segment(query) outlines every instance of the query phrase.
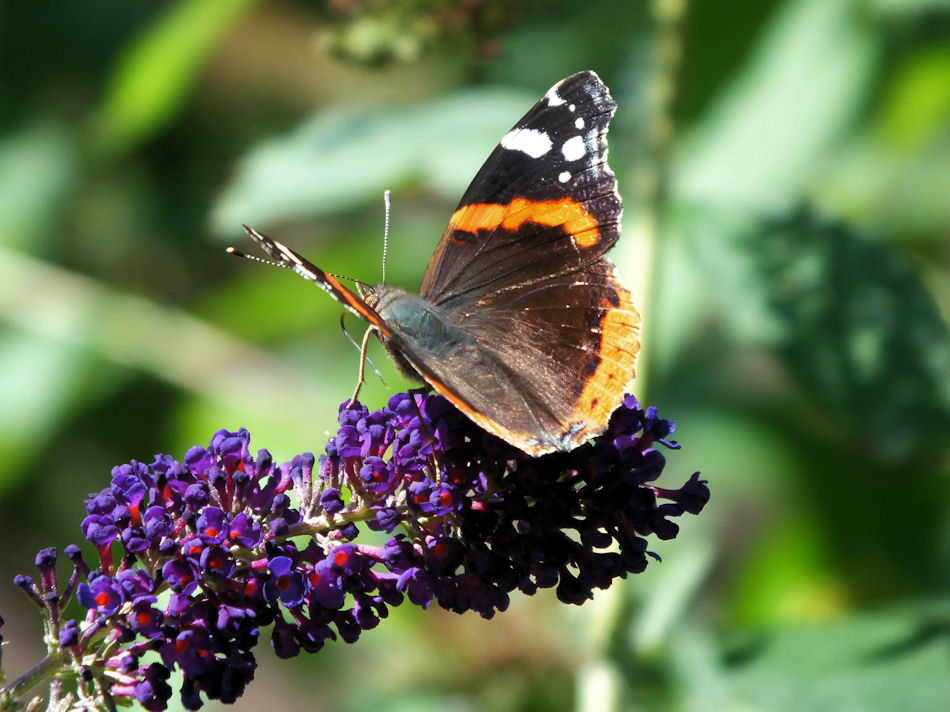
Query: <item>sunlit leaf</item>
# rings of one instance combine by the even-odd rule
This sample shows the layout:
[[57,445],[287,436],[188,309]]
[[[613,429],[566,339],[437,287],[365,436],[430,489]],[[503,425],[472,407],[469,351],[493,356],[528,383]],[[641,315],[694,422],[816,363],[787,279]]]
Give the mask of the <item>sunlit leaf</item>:
[[918,54],[907,61],[898,73],[882,103],[880,126],[886,140],[907,148],[918,148],[937,132],[945,129],[950,115],[950,47],[942,46]]
[[47,438],[61,427],[65,418],[74,413],[82,398],[86,404],[112,383],[116,374],[95,378],[89,377],[96,365],[95,359],[81,348],[67,346],[37,334],[5,327],[0,333],[0,441],[0,459],[5,464],[0,469],[0,492],[17,485],[20,477],[29,474],[32,461],[43,449]]
[[950,676],[946,676],[948,635],[950,631],[950,612],[945,605],[918,605],[860,615],[824,624],[784,628],[748,637],[742,644],[737,641],[727,661],[728,683],[734,709],[759,709],[774,712],[825,712],[829,710],[863,710],[869,712],[899,710],[943,710],[950,696]]
[[314,116],[288,135],[267,141],[246,155],[234,180],[222,191],[211,220],[216,231],[229,234],[245,222],[260,226],[349,210],[367,201],[378,201],[384,190],[414,179],[455,201],[499,139],[536,98],[524,92],[497,90],[472,90],[458,95],[407,108],[370,110],[363,108],[335,111]]
[[710,202],[725,206],[766,209],[789,207],[832,141],[853,119],[869,87],[878,53],[878,42],[871,23],[863,22],[857,3],[818,0],[788,0],[759,39],[748,64],[696,128],[680,153],[675,181],[675,195],[688,201]]
[[99,129],[102,142],[111,150],[126,149],[162,128],[180,109],[194,85],[204,61],[227,31],[257,0],[183,0],[168,5],[166,11],[127,47],[117,64],[102,106]]
[[39,241],[44,240],[73,181],[76,168],[75,151],[68,134],[61,129],[49,126],[36,126],[22,132],[8,135],[0,139],[0,244],[36,252]]

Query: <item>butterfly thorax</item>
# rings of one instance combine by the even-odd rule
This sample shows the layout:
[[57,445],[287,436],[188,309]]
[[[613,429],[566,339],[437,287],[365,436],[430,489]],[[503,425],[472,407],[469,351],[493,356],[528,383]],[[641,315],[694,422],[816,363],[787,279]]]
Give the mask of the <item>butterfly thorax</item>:
[[365,291],[363,296],[367,305],[373,308],[386,323],[393,335],[389,338],[380,333],[381,341],[403,374],[416,380],[423,380],[417,370],[403,354],[409,344],[412,352],[449,361],[459,351],[472,349],[474,338],[462,329],[442,309],[421,297],[387,285],[377,285]]

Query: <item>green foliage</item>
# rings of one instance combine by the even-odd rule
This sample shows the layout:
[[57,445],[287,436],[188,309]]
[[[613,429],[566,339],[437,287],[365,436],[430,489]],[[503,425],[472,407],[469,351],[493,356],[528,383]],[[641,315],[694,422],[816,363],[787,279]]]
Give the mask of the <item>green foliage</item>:
[[128,47],[116,64],[101,111],[101,140],[108,150],[127,149],[158,131],[182,108],[204,64],[216,45],[235,22],[255,4],[256,0],[183,0],[173,4],[134,41]]
[[871,440],[867,445],[891,460],[932,453],[933,445],[945,444],[950,428],[950,336],[932,298],[897,254],[842,225],[825,223],[808,214],[794,214],[778,223],[768,223],[750,237],[746,249],[769,289],[765,296],[783,331],[777,347],[793,373],[802,380],[806,389]]
[[[33,548],[76,541],[83,493],[100,488],[113,464],[202,442],[217,428],[246,426],[279,457],[324,446],[324,433],[354,385],[357,353],[338,332],[340,308],[318,290],[282,272],[228,258],[221,248],[248,222],[286,241],[326,269],[374,282],[380,271],[383,189],[394,190],[388,281],[413,290],[459,195],[497,139],[545,88],[568,72],[593,67],[607,82],[620,106],[611,134],[611,159],[626,203],[625,232],[614,256],[622,273],[651,275],[643,294],[645,362],[634,392],[676,418],[685,461],[711,481],[713,500],[647,574],[575,611],[541,595],[488,623],[434,613],[386,621],[356,646],[334,646],[290,666],[265,666],[241,708],[274,703],[267,679],[295,680],[282,703],[317,709],[416,709],[941,710],[950,703],[946,597],[950,579],[950,335],[950,6],[941,0],[732,0],[720,3],[670,3],[441,3],[304,3],[192,0],[169,4],[78,2],[46,14],[25,0],[5,4],[0,35],[0,437],[0,534],[32,545],[3,551],[3,574],[28,569]],[[381,350],[370,351],[389,385],[370,376],[362,398],[379,405],[401,382]],[[361,59],[356,65],[325,52],[330,17],[337,48]]]

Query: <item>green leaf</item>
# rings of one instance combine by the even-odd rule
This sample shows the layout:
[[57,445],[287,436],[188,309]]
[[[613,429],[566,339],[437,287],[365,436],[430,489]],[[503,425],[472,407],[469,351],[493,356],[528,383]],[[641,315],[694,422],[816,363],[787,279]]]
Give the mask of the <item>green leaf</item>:
[[879,43],[870,23],[863,22],[858,3],[821,0],[791,0],[785,3],[759,40],[746,66],[685,143],[675,173],[675,192],[681,199],[747,208],[770,209],[789,207],[796,192],[808,182],[831,142],[849,125],[866,95],[875,69]]
[[727,662],[727,684],[732,696],[732,709],[806,712],[834,710],[860,710],[868,712],[899,710],[943,710],[950,698],[950,678],[947,674],[947,645],[950,628],[950,610],[944,605],[919,603],[912,606],[859,615],[822,624],[786,628],[752,636],[734,646]]
[[50,230],[73,182],[76,170],[75,150],[69,136],[59,128],[51,126],[34,126],[24,131],[9,135],[0,142],[0,245],[27,250],[36,253],[41,252],[37,247]]
[[212,216],[213,228],[220,233],[232,233],[242,222],[259,226],[347,211],[366,202],[380,200],[383,190],[411,179],[420,179],[427,187],[455,201],[499,139],[533,100],[524,92],[496,90],[472,90],[454,96],[407,108],[368,110],[364,107],[323,113],[309,119],[289,134],[263,143],[243,159],[238,176],[221,193]]
[[102,107],[99,127],[101,140],[105,148],[115,151],[126,150],[155,133],[174,117],[188,96],[198,77],[202,64],[228,29],[254,4],[257,0],[184,0],[169,5],[165,13],[127,48],[116,67]]
[[921,150],[929,140],[945,131],[950,111],[950,47],[940,46],[929,48],[914,55],[900,68],[883,99],[880,120],[880,131],[885,139],[905,150]]
[[804,212],[767,225],[752,235],[746,246],[767,290],[765,297],[782,328],[778,346],[792,370],[814,395],[856,422],[870,424],[874,447],[879,453],[898,457],[908,455],[912,449],[926,445],[929,438],[945,439],[950,431],[950,334],[932,298],[894,250],[857,235],[845,225],[824,222]]
[[880,13],[886,17],[890,16],[903,21],[912,20],[918,20],[929,12],[937,13],[950,11],[950,0],[870,0],[867,5],[872,11]]
[[84,349],[36,334],[4,326],[0,333],[0,456],[5,466],[0,469],[0,493],[18,485],[21,478],[30,474],[32,461],[45,447],[48,440],[79,407],[108,390],[118,375],[111,371],[104,379],[102,364]]

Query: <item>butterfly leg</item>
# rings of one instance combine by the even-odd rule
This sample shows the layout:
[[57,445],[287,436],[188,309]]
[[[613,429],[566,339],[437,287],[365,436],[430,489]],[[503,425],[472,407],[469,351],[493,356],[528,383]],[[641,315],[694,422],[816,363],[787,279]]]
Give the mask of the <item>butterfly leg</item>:
[[361,388],[365,380],[365,367],[367,359],[367,352],[370,335],[376,331],[375,327],[371,326],[366,329],[363,337],[360,349],[360,363],[357,383],[353,394],[346,407],[352,407],[356,401]]

